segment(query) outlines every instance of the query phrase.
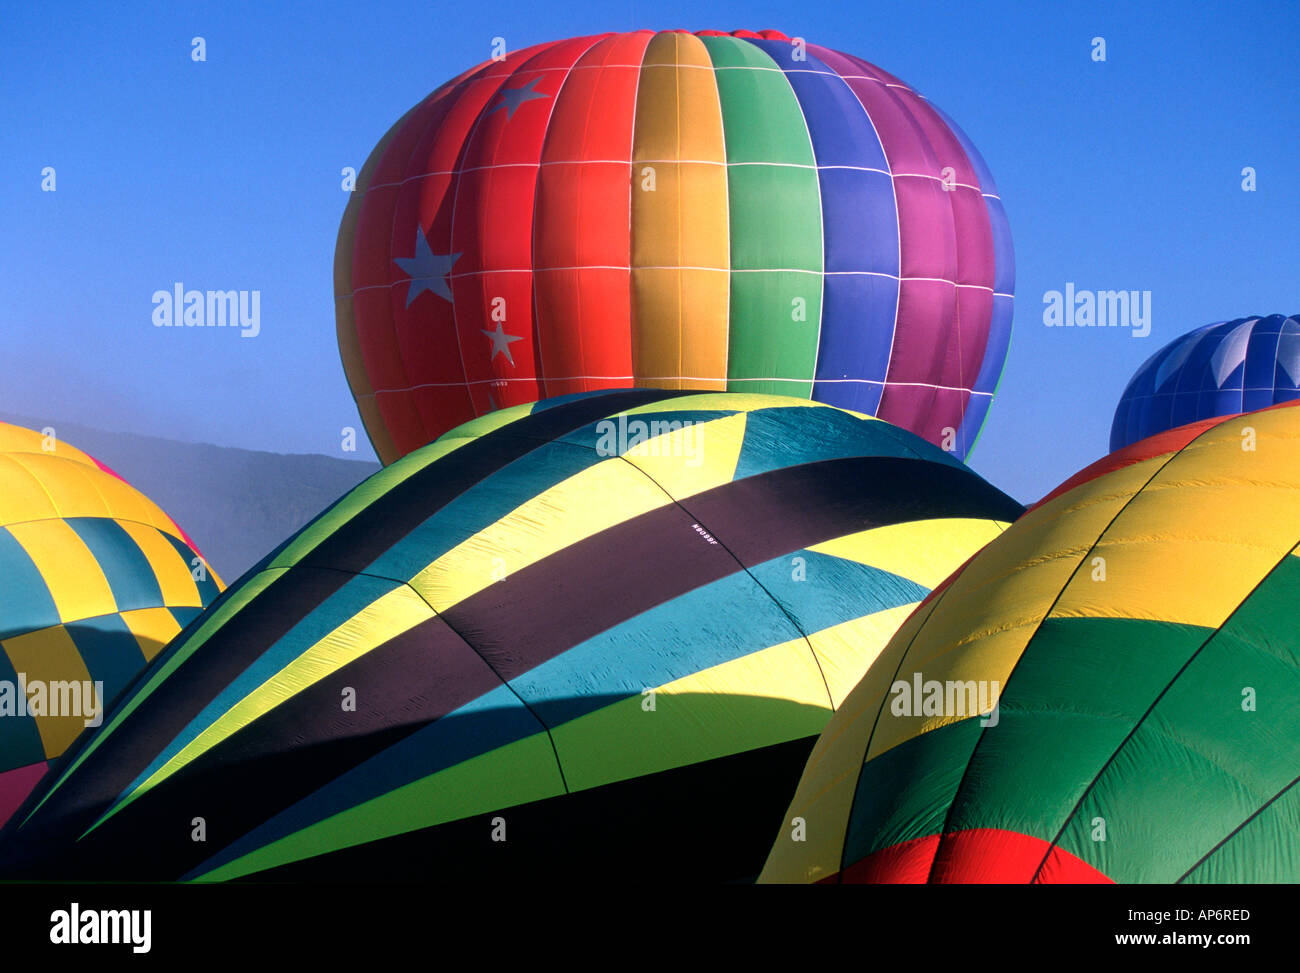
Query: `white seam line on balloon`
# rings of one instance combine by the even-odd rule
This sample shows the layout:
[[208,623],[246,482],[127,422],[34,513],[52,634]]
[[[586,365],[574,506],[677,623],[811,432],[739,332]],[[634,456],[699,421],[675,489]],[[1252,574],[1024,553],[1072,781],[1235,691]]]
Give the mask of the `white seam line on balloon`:
[[610,159],[564,159],[541,162],[514,162],[468,167],[462,170],[437,170],[408,176],[401,180],[377,184],[368,187],[367,192],[378,189],[399,187],[423,179],[455,175],[459,172],[472,172],[514,168],[533,168],[563,165],[608,165],[627,166],[636,163],[669,165],[680,164],[718,166],[744,166],[755,165],[847,171],[870,172],[889,176],[893,178],[922,178],[977,192],[985,198],[1001,200],[998,194],[983,192],[980,186],[963,183],[949,183],[944,179],[931,173],[899,172],[893,173],[876,167],[841,164],[813,165],[794,163],[760,162],[730,162],[702,159],[679,159],[640,159],[632,160]]
[[[901,232],[901,220],[896,183],[893,174],[893,167],[879,131],[870,112],[858,93],[848,81],[854,76],[841,75],[837,72],[862,110],[867,122],[876,138],[881,155],[890,171],[890,186],[894,204],[893,208],[896,224],[896,237],[898,245],[898,286],[895,290],[895,305],[889,352],[885,362],[891,362],[898,328],[898,318],[901,306],[903,271]],[[877,414],[883,403],[885,390],[882,389],[881,400],[877,404]],[[888,377],[888,365],[886,365],[886,380]],[[868,80],[879,81],[873,78]]]
[[[534,179],[533,204],[528,234],[531,264],[535,267],[536,224],[537,202],[540,195],[541,171],[541,161],[551,129],[551,122],[561,96],[578,62],[612,35],[606,34],[599,37],[574,58],[550,101],[547,118],[537,149],[538,154],[537,173]],[[534,350],[537,356],[537,367],[533,379],[537,384],[540,398],[546,398],[546,372],[537,310],[538,306],[535,281],[529,285],[531,323],[530,336],[534,338]],[[465,386],[467,393],[471,387],[467,368]],[[480,416],[471,396],[471,404],[476,418]],[[603,69],[603,64],[591,66]],[[559,764],[558,750],[555,755]],[[495,359],[495,351],[490,358]]]
[[[639,266],[630,267],[611,265],[582,265],[576,266],[490,269],[443,275],[450,279],[457,279],[495,274],[561,272],[591,270],[628,271],[632,270],[693,271],[705,271],[721,273],[769,273],[774,272],[789,273],[822,274],[833,276],[871,276],[900,281],[928,282],[945,284],[961,289],[976,289],[985,291],[1001,297],[1013,297],[1014,295],[995,291],[989,286],[967,283],[961,283],[944,278],[928,277],[899,277],[895,275],[876,271],[836,271],[826,272],[800,268],[732,268],[679,265]],[[348,298],[366,291],[387,289],[410,282],[411,277],[382,284],[368,285],[356,289],[353,294],[336,295],[336,299]]]
[[[802,102],[789,77],[789,72],[777,65],[803,122],[813,165],[801,167],[813,169],[816,173],[816,187],[819,222],[818,242],[820,247],[819,261],[820,269],[813,272],[819,275],[820,283],[817,330],[811,374],[809,381],[811,386],[815,386],[817,379],[817,369],[820,359],[822,328],[825,315],[826,291],[826,225],[820,171],[817,160],[816,148],[811,137],[811,131]],[[810,71],[805,72],[824,74],[830,73]],[[812,388],[809,389],[809,399],[811,399]]]
[[[844,378],[818,380],[823,384],[861,384],[907,388],[912,387],[965,393],[975,396],[991,398],[994,393],[921,382],[891,382],[874,379]],[[798,383],[810,381],[808,379],[760,376],[727,378],[721,377],[669,375],[665,376],[641,376],[641,381],[754,382],[777,382]],[[459,382],[425,383],[405,388],[376,390],[366,397],[372,398],[378,395],[404,393],[429,388],[460,387],[465,383]],[[591,380],[596,381],[631,381],[635,377],[630,375],[571,375],[559,377],[555,381]],[[504,379],[488,379],[474,380],[472,384],[487,384],[499,382],[532,382],[530,377],[515,377]],[[724,392],[724,389],[699,389],[700,392]]]

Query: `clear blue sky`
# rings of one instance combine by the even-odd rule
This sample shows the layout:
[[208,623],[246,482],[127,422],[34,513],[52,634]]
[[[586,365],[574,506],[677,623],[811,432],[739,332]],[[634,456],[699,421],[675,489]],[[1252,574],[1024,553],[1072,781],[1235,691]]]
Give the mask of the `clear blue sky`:
[[[1106,451],[1113,407],[1134,368],[1168,339],[1202,323],[1249,314],[1300,311],[1300,93],[1295,56],[1300,10],[1297,2],[1181,3],[708,2],[270,3],[5,4],[0,17],[0,131],[0,268],[0,411],[59,418],[118,430],[278,451],[339,453],[339,429],[359,423],[336,353],[331,272],[336,229],[346,201],[339,170],[360,164],[393,120],[444,80],[488,56],[491,38],[501,34],[511,48],[582,33],[639,28],[773,28],[864,57],[913,84],[957,120],[980,148],[995,175],[1011,221],[1017,260],[1015,328],[1005,374],[971,465],[1010,493],[1031,500]],[[177,281],[196,287],[261,290],[262,334],[251,341],[232,331],[154,328],[151,295]],[[1122,329],[1051,329],[1042,324],[1043,295],[1068,283],[1092,290],[1151,290],[1153,333],[1140,341]],[[206,38],[207,63],[190,61],[190,38]],[[39,191],[44,166],[57,169],[57,192]],[[1258,191],[1241,191],[1242,167],[1257,168]],[[1094,35],[1108,42],[1104,65],[1089,58]]]

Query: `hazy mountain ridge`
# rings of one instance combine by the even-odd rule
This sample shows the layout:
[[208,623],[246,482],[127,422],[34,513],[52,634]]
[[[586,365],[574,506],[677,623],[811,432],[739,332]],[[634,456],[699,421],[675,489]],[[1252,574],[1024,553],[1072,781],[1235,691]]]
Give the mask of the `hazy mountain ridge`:
[[377,463],[343,459],[317,454],[284,454],[199,443],[188,443],[133,433],[109,432],[80,424],[0,412],[0,420],[34,429],[53,428],[59,439],[94,456],[161,506],[193,540],[212,567],[228,585],[273,548],[344,493],[380,468]]

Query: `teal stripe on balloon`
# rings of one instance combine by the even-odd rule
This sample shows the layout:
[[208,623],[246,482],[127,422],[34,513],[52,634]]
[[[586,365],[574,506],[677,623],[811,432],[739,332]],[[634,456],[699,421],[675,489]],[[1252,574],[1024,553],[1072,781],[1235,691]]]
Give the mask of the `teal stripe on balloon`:
[[865,419],[837,409],[791,406],[757,410],[748,414],[744,437],[734,478],[739,479],[785,467],[847,457],[872,456],[924,459],[961,468],[962,464],[948,453],[885,422]]
[[869,565],[808,550],[800,550],[771,560],[751,569],[753,575],[781,605],[805,635],[810,635],[854,619],[920,601],[929,593],[929,589],[907,578]]
[[644,688],[661,685],[799,637],[800,633],[763,589],[737,563],[737,571],[633,617],[514,678],[509,685],[541,720],[552,728],[622,699],[640,695]]
[[0,640],[55,625],[61,620],[53,598],[39,570],[21,544],[8,529],[0,527]]
[[155,607],[163,604],[162,592],[152,564],[127,531],[113,519],[90,517],[73,517],[65,521],[89,549],[108,583],[118,612]]

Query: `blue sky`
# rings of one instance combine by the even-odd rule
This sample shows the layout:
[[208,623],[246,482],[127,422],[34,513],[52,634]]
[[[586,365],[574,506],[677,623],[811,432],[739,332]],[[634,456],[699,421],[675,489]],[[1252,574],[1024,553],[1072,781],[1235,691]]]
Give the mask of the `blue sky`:
[[[971,465],[1019,499],[1031,500],[1106,451],[1114,405],[1135,367],[1171,337],[1212,320],[1300,310],[1300,108],[1294,50],[1300,31],[1300,3],[1171,3],[708,2],[538,3],[182,3],[10,5],[0,31],[0,90],[6,151],[0,154],[0,292],[6,317],[0,331],[0,410],[226,446],[340,455],[340,428],[360,425],[337,355],[331,277],[335,234],[346,201],[339,170],[360,164],[393,120],[447,78],[486,58],[494,35],[514,47],[577,34],[648,27],[776,29],[864,57],[914,85],[961,124],[989,162],[1011,221],[1017,264],[1015,329],[1001,386]],[[260,290],[262,333],[250,341],[228,329],[154,329],[151,295],[179,280],[188,287]],[[1071,282],[1081,289],[1151,291],[1152,334],[1136,340],[1127,329],[1059,329],[1043,326],[1044,294]],[[190,61],[190,38],[206,38],[207,62]],[[41,192],[41,170],[56,168],[57,192]],[[1241,169],[1256,168],[1258,190],[1243,193]],[[1107,40],[1105,64],[1089,57],[1094,36]]]

